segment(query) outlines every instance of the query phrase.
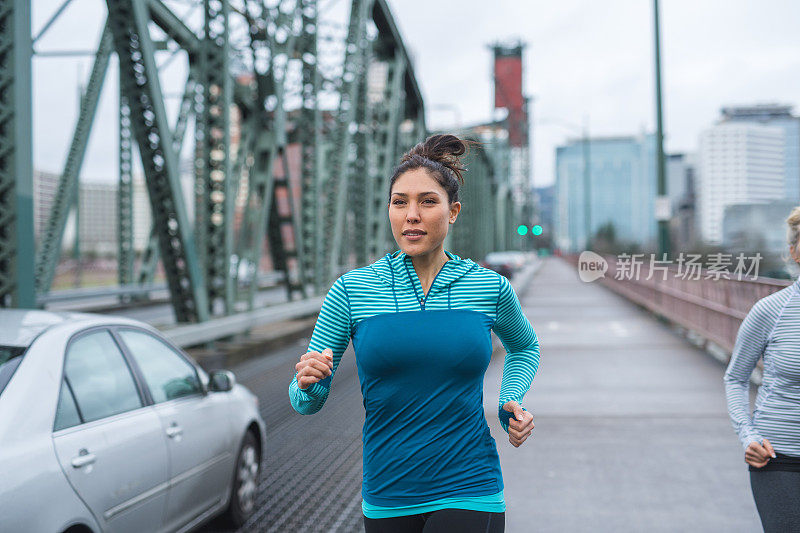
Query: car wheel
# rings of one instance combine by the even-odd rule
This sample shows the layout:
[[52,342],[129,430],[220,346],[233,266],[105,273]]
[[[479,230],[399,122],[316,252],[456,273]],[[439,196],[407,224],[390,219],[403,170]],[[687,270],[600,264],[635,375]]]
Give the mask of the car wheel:
[[230,497],[229,505],[225,513],[221,518],[228,525],[235,528],[240,528],[252,514],[255,509],[258,483],[258,477],[260,470],[260,456],[257,442],[252,432],[248,431],[245,435],[237,457]]

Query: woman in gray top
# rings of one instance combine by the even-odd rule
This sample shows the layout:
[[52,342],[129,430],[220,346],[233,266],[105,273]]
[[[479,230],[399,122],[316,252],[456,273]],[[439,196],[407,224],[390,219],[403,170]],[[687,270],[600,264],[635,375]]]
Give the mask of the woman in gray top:
[[[740,327],[732,356],[724,377],[729,414],[745,451],[745,461],[749,466],[752,492],[765,532],[800,532],[800,278],[795,283],[758,301],[749,312]],[[794,261],[800,263],[800,207],[796,207],[787,219],[789,250]],[[752,418],[749,409],[749,378],[759,358],[763,358],[763,380],[759,389]]]

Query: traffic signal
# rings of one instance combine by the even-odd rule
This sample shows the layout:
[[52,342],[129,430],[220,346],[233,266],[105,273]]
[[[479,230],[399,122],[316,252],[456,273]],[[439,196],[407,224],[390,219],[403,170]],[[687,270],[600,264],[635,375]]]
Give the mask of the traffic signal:
[[522,236],[526,235],[528,231],[528,229],[526,225],[519,225],[517,229],[517,233]]
[[543,229],[542,226],[537,224],[538,225],[533,226],[531,230],[533,235],[538,236],[542,234],[543,233]]

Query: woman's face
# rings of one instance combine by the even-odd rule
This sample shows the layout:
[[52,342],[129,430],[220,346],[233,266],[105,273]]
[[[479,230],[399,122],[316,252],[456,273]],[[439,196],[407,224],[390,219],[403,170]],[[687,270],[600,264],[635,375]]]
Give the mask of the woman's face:
[[423,167],[402,173],[397,179],[392,188],[388,207],[392,233],[400,249],[411,257],[428,254],[441,246],[447,234],[450,224],[455,222],[461,207],[460,202],[449,203],[446,191]]

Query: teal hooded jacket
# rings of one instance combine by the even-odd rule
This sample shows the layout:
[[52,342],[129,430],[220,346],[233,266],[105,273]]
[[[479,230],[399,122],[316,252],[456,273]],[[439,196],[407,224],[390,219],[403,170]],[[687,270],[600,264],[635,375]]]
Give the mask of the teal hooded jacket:
[[398,250],[367,266],[350,271],[337,279],[326,295],[307,350],[320,352],[329,347],[333,353],[333,375],[300,390],[294,375],[289,387],[290,404],[301,414],[314,414],[322,408],[331,390],[332,381],[344,351],[352,339],[365,410],[362,490],[364,514],[370,518],[412,514],[450,507],[492,511],[504,511],[502,478],[495,440],[491,437],[483,408],[483,379],[492,354],[491,331],[495,332],[506,350],[498,409],[500,424],[506,432],[511,414],[501,408],[507,401],[522,403],[539,365],[539,342],[507,278],[446,251],[448,258],[425,295],[409,256]]

